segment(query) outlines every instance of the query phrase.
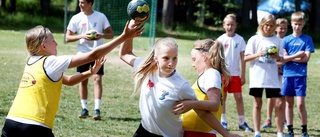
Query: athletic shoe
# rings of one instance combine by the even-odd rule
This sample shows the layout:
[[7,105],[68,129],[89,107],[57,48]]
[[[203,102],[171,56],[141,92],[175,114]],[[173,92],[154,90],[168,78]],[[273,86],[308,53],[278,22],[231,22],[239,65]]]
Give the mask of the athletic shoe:
[[254,130],[248,126],[246,122],[242,123],[244,124],[239,124],[239,130],[245,130],[245,132],[254,132]]
[[294,137],[294,133],[293,132],[289,132],[284,136],[287,137]]
[[101,120],[100,111],[101,110],[97,109],[96,108],[95,113],[93,117],[94,120]]
[[307,132],[305,132],[301,134],[301,137],[309,137],[309,136]]
[[227,130],[228,126],[227,122],[221,122],[221,124],[223,127],[223,128]]
[[272,124],[270,120],[271,119],[267,119],[264,121],[264,125],[263,123],[262,128],[271,128]]
[[262,137],[260,136],[262,135],[258,134],[253,137]]
[[89,113],[87,109],[82,109],[81,114],[80,112],[79,118],[87,118],[89,115]]

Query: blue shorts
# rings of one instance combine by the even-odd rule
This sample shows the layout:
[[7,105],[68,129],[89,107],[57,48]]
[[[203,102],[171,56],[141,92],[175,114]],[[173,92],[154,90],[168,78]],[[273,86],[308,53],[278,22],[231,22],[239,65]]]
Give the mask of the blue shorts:
[[286,96],[306,96],[306,92],[307,82],[306,76],[301,76],[303,77],[284,77],[283,79],[283,83],[281,93],[281,95]]

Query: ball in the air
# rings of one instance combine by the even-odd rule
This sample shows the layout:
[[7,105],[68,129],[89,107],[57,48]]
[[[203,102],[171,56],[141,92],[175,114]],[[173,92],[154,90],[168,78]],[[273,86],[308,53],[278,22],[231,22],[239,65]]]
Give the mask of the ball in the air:
[[267,48],[266,50],[268,55],[274,55],[278,53],[278,49],[276,45],[272,45],[268,47]]
[[91,40],[95,40],[97,36],[97,32],[94,30],[89,30],[87,33],[87,35],[91,35],[89,36]]
[[149,12],[149,7],[148,3],[144,0],[131,0],[128,4],[127,8],[127,12],[131,19],[137,20],[141,20],[145,19],[148,16]]

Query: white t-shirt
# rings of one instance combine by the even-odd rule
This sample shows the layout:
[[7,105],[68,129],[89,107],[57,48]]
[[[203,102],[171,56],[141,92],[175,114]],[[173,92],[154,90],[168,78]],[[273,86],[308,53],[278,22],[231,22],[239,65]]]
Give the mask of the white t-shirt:
[[[221,76],[220,72],[215,69],[211,68],[203,72],[203,74],[199,76],[198,81],[198,85],[201,90],[202,91],[206,94],[209,89],[215,87],[213,88],[217,88],[221,90],[222,81],[221,80]],[[208,133],[210,133],[217,134],[218,132],[214,130],[213,130]]]
[[222,82],[221,80],[221,76],[220,72],[215,69],[211,68],[203,72],[203,73],[198,79],[198,85],[203,92],[207,93],[207,92],[209,89],[214,87],[220,89],[221,91],[221,86]]
[[[142,120],[141,122],[143,127],[148,131],[152,133],[166,137],[182,137],[183,133],[182,124],[181,120],[180,115],[176,115],[172,113],[172,109],[174,104],[178,101],[188,99],[197,100],[194,92],[189,83],[176,71],[173,75],[167,78],[159,77],[158,73],[146,77],[145,81],[142,83],[140,96],[139,107]],[[134,70],[136,70],[139,65],[144,59],[137,58],[134,63]],[[148,82],[152,82],[152,86],[148,86]]]
[[[278,76],[277,60],[267,55],[260,57],[250,61],[249,80],[250,82],[249,87],[252,88],[280,88],[280,84]],[[268,46],[273,45],[277,46],[279,51],[278,52],[279,56],[283,58],[283,49],[281,46],[281,39],[274,35],[270,37],[266,37],[259,35],[254,35],[249,39],[246,47],[245,54],[246,55],[254,54],[260,51],[265,50]]]
[[[90,15],[86,15],[82,12],[80,12],[72,17],[67,28],[69,30],[73,32],[73,33],[82,34],[86,34],[87,31],[91,30],[95,30],[99,33],[103,33],[106,28],[110,27],[110,24],[106,16],[102,13],[97,11],[92,11],[94,12]],[[84,39],[79,39],[78,42],[77,50],[78,50],[77,54],[84,53],[88,52],[92,50],[96,47],[102,44],[103,44],[103,39],[96,40],[92,41],[88,41]]]
[[234,37],[230,37],[225,34],[222,34],[217,40],[221,42],[224,48],[225,59],[227,66],[227,68],[230,72],[232,77],[233,76],[240,76],[240,58],[241,60],[240,53],[244,51],[245,51],[246,45],[245,41],[244,41],[243,37],[237,34],[236,33]]

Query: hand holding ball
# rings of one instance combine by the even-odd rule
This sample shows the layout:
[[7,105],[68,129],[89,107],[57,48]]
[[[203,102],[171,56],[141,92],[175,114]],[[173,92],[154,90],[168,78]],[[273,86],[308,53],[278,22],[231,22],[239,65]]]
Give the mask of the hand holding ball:
[[131,18],[137,21],[141,21],[147,18],[147,17],[149,13],[149,7],[148,3],[144,0],[131,0],[128,4],[127,8],[127,12],[130,17]]
[[89,35],[90,40],[95,40],[97,36],[97,32],[94,30],[90,30],[85,34]]

